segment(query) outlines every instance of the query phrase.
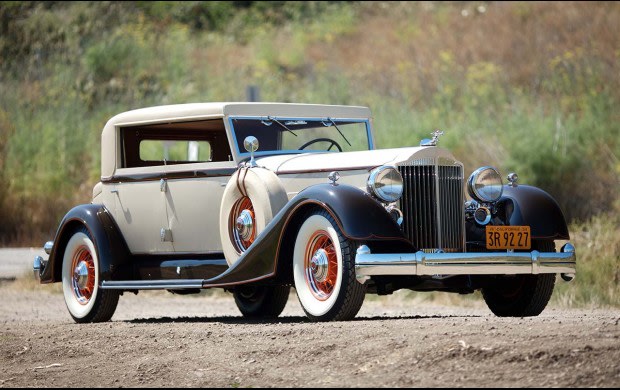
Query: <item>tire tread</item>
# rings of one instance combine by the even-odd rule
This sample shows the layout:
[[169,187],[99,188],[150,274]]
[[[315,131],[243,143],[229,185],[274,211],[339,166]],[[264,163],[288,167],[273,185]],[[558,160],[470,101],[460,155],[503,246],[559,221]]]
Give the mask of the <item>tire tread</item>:
[[[536,275],[521,275],[525,280],[522,292],[513,300],[509,302],[497,292],[498,288],[497,286],[486,287],[482,289],[482,295],[490,310],[496,315],[502,317],[525,317],[538,316],[546,307],[552,295],[554,289],[556,276],[555,274],[540,274]],[[555,245],[553,241],[540,241],[536,243],[536,249],[542,252],[551,252],[555,251]],[[502,279],[500,277],[497,282],[501,286]]]
[[[97,323],[110,321],[117,307],[120,295],[120,292],[116,290],[104,290],[98,285],[97,294],[93,307],[87,315],[81,318],[78,318],[69,313],[76,323]],[[75,230],[72,234],[83,233],[96,245],[89,230],[84,225],[80,228]]]
[[319,211],[315,210],[307,215],[308,218],[311,215],[320,215],[326,218],[332,225],[337,232],[342,253],[343,271],[343,278],[344,290],[340,292],[341,296],[339,296],[331,311],[322,316],[314,316],[305,310],[307,317],[313,321],[345,321],[353,319],[362,307],[366,292],[366,286],[360,283],[356,280],[355,269],[355,242],[345,237],[331,214],[324,210]]

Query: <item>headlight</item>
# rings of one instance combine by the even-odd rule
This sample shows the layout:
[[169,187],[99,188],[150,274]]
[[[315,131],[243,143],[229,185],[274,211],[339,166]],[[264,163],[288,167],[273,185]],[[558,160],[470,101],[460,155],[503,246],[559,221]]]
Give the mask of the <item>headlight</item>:
[[488,167],[482,167],[473,172],[468,181],[468,191],[471,197],[481,202],[495,202],[501,197],[503,192],[502,181],[500,174],[495,168],[486,166]]
[[402,196],[403,188],[403,179],[397,169],[391,166],[382,166],[375,169],[371,172],[367,182],[367,187],[369,192],[381,200],[389,203],[397,201]]

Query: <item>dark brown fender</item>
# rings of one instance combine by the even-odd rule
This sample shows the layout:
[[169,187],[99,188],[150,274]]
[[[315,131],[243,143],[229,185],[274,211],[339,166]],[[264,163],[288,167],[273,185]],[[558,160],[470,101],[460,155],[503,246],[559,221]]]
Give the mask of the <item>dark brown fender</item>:
[[62,259],[65,246],[75,230],[85,226],[89,231],[94,242],[97,252],[101,280],[127,280],[131,276],[121,273],[122,265],[126,264],[130,257],[125,241],[120,233],[116,224],[106,208],[102,205],[94,204],[77,205],[67,213],[61,221],[54,240],[54,244],[46,266],[41,275],[41,283],[45,284],[61,281]]
[[320,184],[309,187],[298,194],[278,213],[248,250],[242,254],[236,263],[223,274],[205,281],[203,287],[214,287],[231,285],[247,282],[259,281],[274,276],[278,269],[278,261],[287,247],[293,244],[296,232],[308,211],[314,208],[320,208],[328,211],[338,223],[344,235],[353,240],[373,243],[390,244],[386,246],[403,251],[414,251],[412,245],[403,235],[399,227],[381,204],[365,192],[351,186],[345,185]]
[[548,239],[555,240],[557,239],[568,240],[569,236],[568,228],[563,214],[558,204],[547,192],[535,187],[524,185],[519,185],[515,187],[509,185],[504,186],[502,198],[497,202],[497,209],[503,213],[505,221],[510,225],[515,226],[531,226],[532,239]]

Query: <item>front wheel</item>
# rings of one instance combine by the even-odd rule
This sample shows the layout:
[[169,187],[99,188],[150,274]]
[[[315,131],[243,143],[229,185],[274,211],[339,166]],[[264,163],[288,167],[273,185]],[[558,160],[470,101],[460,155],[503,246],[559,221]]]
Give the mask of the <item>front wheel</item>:
[[77,323],[100,322],[108,321],[115,312],[119,298],[119,292],[115,290],[103,290],[99,288],[100,279],[99,264],[95,245],[89,232],[85,227],[75,231],[69,240],[65,248],[62,265],[62,285],[65,302],[71,316]]
[[[482,295],[490,310],[496,315],[502,317],[519,317],[538,316],[546,307],[552,295],[555,283],[556,274],[539,274],[537,275],[527,275],[499,276],[489,282],[486,286],[482,288]],[[542,241],[535,244],[534,249],[543,252],[555,252],[555,246],[553,241]]]
[[323,210],[317,210],[309,214],[299,229],[295,243],[293,261],[294,285],[300,302],[308,318],[314,321],[336,321],[353,319],[363,304],[366,289],[364,285],[357,281],[355,275],[355,253],[354,242],[346,238],[331,215]]

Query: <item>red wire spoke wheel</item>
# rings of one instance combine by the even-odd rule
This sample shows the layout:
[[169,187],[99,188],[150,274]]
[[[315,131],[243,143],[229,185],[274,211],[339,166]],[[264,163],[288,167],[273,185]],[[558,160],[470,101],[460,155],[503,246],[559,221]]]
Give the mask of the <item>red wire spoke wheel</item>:
[[324,229],[314,233],[308,243],[304,259],[306,282],[312,293],[318,300],[324,301],[330,297],[335,287],[338,276],[338,261],[335,247],[328,233]]
[[72,260],[71,269],[73,269],[73,277],[71,281],[72,282],[73,292],[77,301],[82,305],[87,305],[94,293],[95,279],[95,265],[92,255],[86,246],[81,246],[75,253]]
[[87,228],[83,227],[75,230],[69,238],[63,249],[62,258],[62,283],[64,299],[69,312],[75,322],[82,323],[108,321],[113,315],[117,306],[120,293],[118,290],[105,290],[100,288],[99,260],[95,242]]
[[249,197],[246,196],[239,199],[234,205],[231,211],[229,222],[229,232],[236,249],[240,254],[246,251],[256,238],[257,228],[254,207]]
[[308,213],[298,229],[293,251],[293,279],[298,298],[308,318],[314,321],[340,321],[354,318],[363,303],[366,287],[355,278],[355,258],[356,242],[345,237],[335,219],[328,211],[321,209],[315,209]]

